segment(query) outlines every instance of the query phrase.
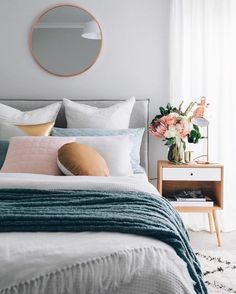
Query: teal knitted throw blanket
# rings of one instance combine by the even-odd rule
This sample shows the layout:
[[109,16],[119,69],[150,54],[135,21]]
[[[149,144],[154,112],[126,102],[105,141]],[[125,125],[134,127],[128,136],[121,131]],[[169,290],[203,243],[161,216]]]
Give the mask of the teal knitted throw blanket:
[[0,189],[0,232],[69,232],[96,231],[117,232],[142,235],[155,238],[168,244],[176,251],[177,255],[185,261],[191,278],[196,282],[195,287],[196,293],[208,293],[202,278],[200,266],[194,254],[190,245],[188,236],[181,219],[178,214],[168,201],[161,197],[143,192],[105,191],[73,190],[50,190],[12,189]]

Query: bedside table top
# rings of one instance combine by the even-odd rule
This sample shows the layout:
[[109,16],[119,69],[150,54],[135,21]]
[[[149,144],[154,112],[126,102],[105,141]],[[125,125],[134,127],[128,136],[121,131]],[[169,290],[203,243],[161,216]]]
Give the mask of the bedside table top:
[[192,163],[190,164],[171,164],[169,161],[165,160],[159,160],[158,162],[162,167],[169,168],[212,168],[223,167],[223,165],[215,163],[203,164]]

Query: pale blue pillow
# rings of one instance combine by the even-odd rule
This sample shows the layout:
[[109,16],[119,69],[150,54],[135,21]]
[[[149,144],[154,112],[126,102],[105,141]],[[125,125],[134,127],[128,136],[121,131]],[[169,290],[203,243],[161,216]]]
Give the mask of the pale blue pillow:
[[131,155],[131,162],[132,168],[134,173],[143,173],[143,170],[140,165],[140,150],[143,136],[145,128],[127,129],[120,129],[116,130],[108,129],[98,129],[82,128],[78,129],[74,128],[54,128],[51,136],[65,137],[69,136],[73,137],[82,136],[107,136],[126,135],[130,135],[133,145]]

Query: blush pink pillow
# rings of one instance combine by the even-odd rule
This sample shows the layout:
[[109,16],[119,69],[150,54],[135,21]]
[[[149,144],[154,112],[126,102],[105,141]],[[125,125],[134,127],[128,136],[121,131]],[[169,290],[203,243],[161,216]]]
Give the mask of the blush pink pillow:
[[58,175],[62,175],[57,165],[57,152],[60,147],[67,143],[75,142],[75,137],[32,137],[28,136],[26,137],[14,137],[11,139],[6,158],[3,166],[0,172],[9,173],[32,173],[37,174]]

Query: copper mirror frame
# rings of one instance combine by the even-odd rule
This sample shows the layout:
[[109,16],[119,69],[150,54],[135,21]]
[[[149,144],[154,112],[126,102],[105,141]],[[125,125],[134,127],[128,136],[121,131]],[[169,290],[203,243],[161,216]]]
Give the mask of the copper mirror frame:
[[[83,73],[90,69],[95,63],[97,60],[100,54],[102,48],[103,40],[103,36],[100,24],[99,23],[95,17],[89,11],[85,9],[80,6],[72,4],[60,4],[52,7],[46,10],[37,17],[33,24],[30,32],[29,41],[30,50],[33,57],[37,64],[43,69],[47,72],[54,75],[62,77],[70,77],[78,75]],[[33,35],[42,18],[49,13],[54,10],[63,7],[67,7],[72,8],[79,9],[85,14],[86,14],[91,17],[91,18],[96,24],[100,32],[100,37],[99,41],[100,41],[99,47],[96,54],[91,62],[81,70],[76,72],[70,73],[61,73],[51,70],[41,63],[35,51],[33,44]]]

